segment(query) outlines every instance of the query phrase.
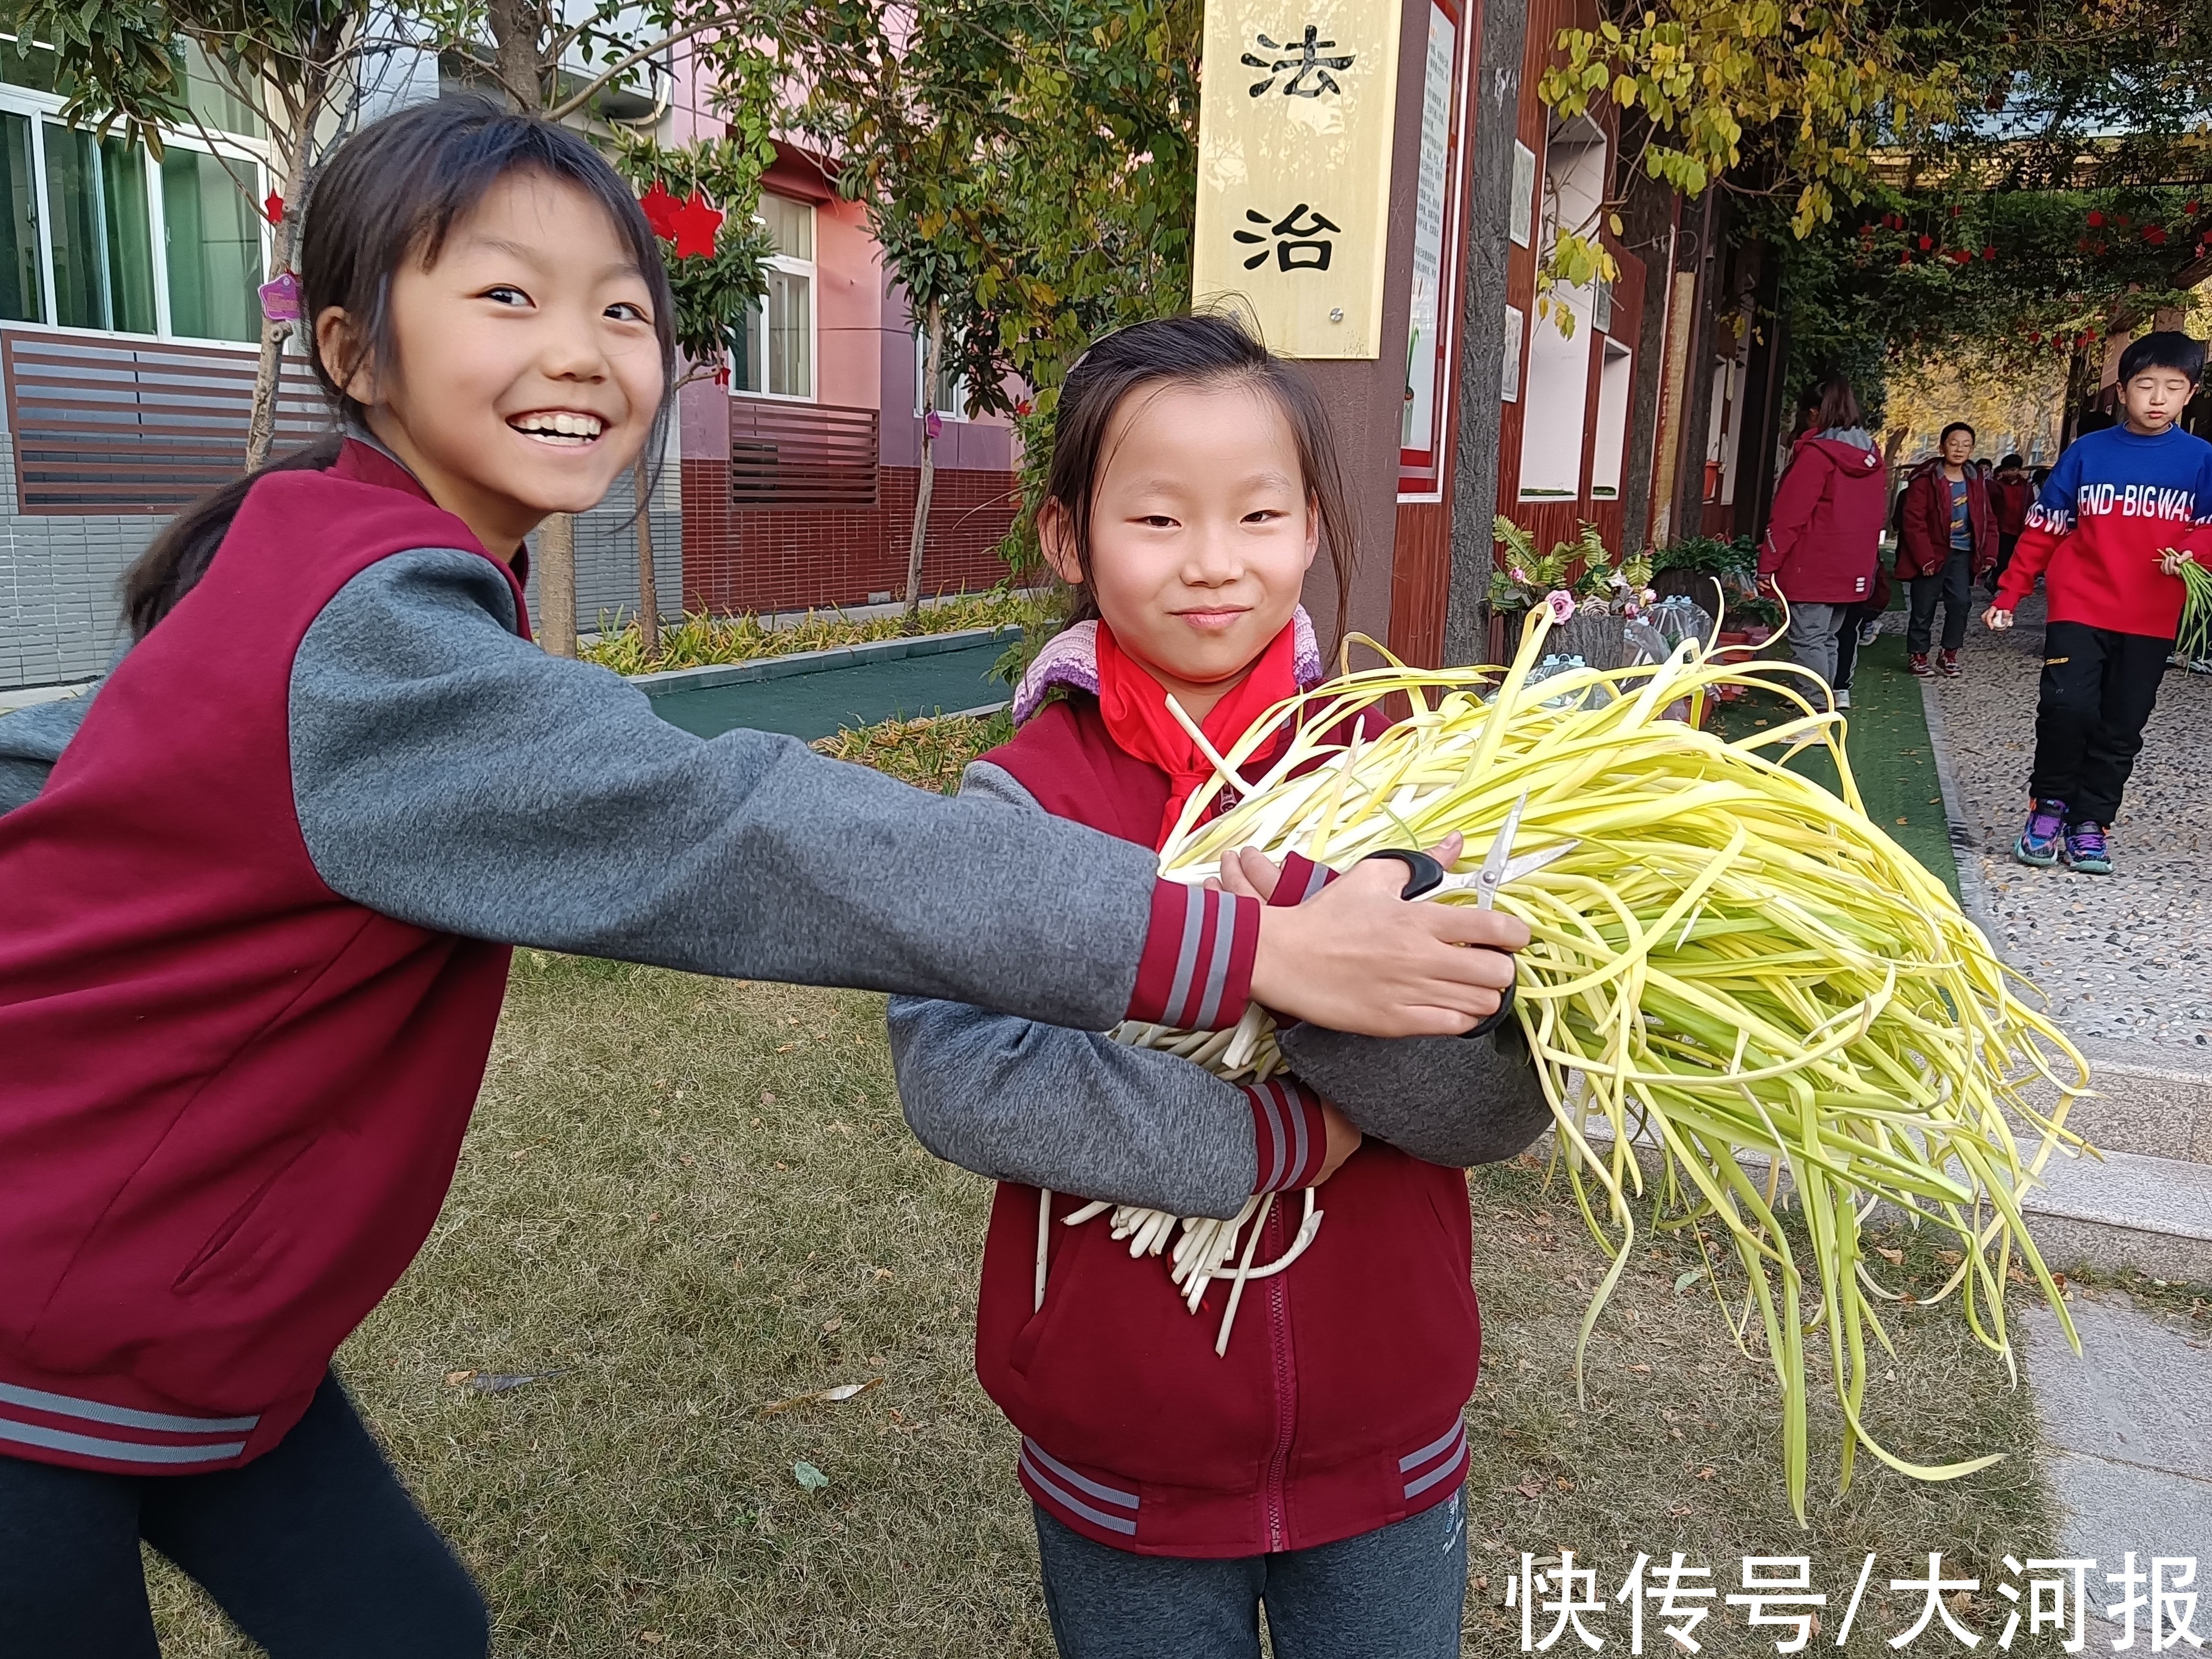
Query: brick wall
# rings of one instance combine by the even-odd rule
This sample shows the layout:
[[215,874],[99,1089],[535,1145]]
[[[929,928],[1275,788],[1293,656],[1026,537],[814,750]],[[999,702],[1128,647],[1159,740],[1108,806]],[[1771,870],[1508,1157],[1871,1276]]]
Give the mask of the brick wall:
[[[683,473],[684,604],[723,612],[757,611],[864,604],[877,593],[903,594],[919,468],[884,465],[878,473],[878,504],[874,509],[735,509],[729,503],[728,465],[718,457],[685,457]],[[924,594],[981,590],[999,582],[1006,570],[996,551],[1015,515],[1016,476],[1012,471],[941,469],[935,473],[921,578]]]

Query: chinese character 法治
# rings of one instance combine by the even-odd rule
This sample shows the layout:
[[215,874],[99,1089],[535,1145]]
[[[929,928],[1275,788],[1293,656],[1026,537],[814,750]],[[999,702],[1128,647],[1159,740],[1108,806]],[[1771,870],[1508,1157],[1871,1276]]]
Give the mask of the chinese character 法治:
[[1318,98],[1324,91],[1342,94],[1342,87],[1329,71],[1349,70],[1356,54],[1322,57],[1320,52],[1335,46],[1336,41],[1316,40],[1317,26],[1308,23],[1300,41],[1279,44],[1263,33],[1255,35],[1255,44],[1270,52],[1297,55],[1267,58],[1246,52],[1240,59],[1244,64],[1265,71],[1265,78],[1250,85],[1249,94],[1256,99],[1269,91],[1283,71],[1291,71],[1283,88],[1285,95]]
[[1322,232],[1338,233],[1342,228],[1302,202],[1280,219],[1271,222],[1264,213],[1248,208],[1245,216],[1250,223],[1266,228],[1267,235],[1246,228],[1234,232],[1234,240],[1259,246],[1259,250],[1243,261],[1245,270],[1256,270],[1268,260],[1270,251],[1267,246],[1271,235],[1277,240],[1272,251],[1280,270],[1329,270],[1334,243],[1320,235]]

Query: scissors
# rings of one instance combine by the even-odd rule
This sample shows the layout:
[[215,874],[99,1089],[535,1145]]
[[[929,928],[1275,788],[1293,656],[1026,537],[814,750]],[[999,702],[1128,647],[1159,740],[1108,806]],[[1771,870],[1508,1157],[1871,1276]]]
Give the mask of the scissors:
[[[1525,790],[1512,806],[1479,869],[1467,875],[1452,875],[1432,856],[1418,849],[1380,848],[1365,858],[1389,858],[1405,863],[1409,874],[1401,896],[1410,901],[1451,891],[1474,890],[1478,909],[1492,910],[1498,890],[1544,868],[1579,847],[1579,838],[1571,838],[1514,858],[1512,852],[1528,796]],[[1498,1010],[1463,1035],[1479,1036],[1496,1029],[1512,1011],[1515,988],[1508,986]]]

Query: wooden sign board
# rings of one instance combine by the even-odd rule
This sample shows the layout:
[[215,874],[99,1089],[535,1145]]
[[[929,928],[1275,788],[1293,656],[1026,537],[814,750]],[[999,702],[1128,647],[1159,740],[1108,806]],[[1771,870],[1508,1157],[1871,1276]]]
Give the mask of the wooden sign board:
[[1401,9],[1395,0],[1206,0],[1193,281],[1194,304],[1227,307],[1243,313],[1272,350],[1299,359],[1376,359],[1382,353],[1382,323]]

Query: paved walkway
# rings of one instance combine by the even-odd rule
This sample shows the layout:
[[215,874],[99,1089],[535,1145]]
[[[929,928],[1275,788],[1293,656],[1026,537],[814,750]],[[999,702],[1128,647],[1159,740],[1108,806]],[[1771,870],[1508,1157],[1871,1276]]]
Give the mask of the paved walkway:
[[1960,680],[1931,682],[1929,704],[1954,781],[1962,888],[1972,888],[2000,951],[2050,994],[2054,1014],[2069,1032],[2106,1051],[2124,1044],[2146,1064],[2212,1065],[2212,678],[2168,672],[2112,840],[2117,872],[2106,878],[2021,866],[2009,856],[2023,817],[2043,637],[2043,601],[2027,600],[2011,634],[1991,635],[1976,625],[1962,659],[1967,672]]

